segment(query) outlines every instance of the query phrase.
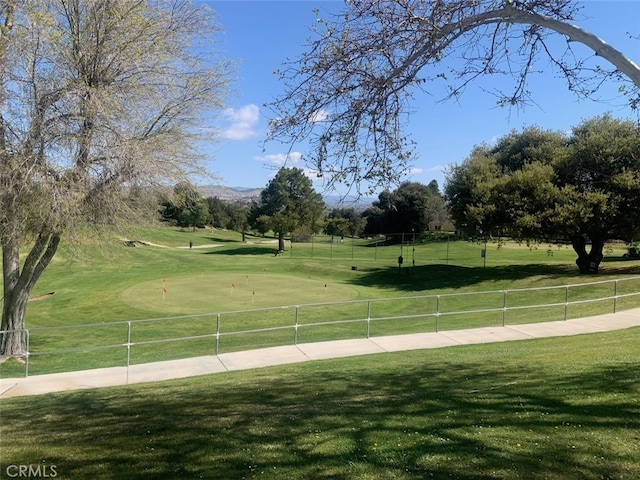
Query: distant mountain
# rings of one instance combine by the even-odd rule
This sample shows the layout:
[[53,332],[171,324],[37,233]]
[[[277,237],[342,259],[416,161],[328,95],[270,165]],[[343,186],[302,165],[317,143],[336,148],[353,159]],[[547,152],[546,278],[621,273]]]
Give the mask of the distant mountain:
[[332,208],[352,208],[358,211],[362,211],[370,207],[377,198],[367,197],[362,196],[358,198],[353,196],[327,195],[322,197],[327,205]]
[[206,185],[197,187],[198,192],[204,197],[216,197],[225,201],[241,201],[246,202],[259,199],[262,188],[236,187],[229,187],[217,185]]
[[[263,188],[241,187],[230,187],[218,185],[206,185],[197,187],[198,192],[204,197],[217,197],[224,201],[239,202],[249,202],[254,200],[258,201]],[[322,197],[326,204],[331,208],[354,208],[357,210],[363,210],[369,207],[376,198],[368,197],[361,197],[357,199],[352,196],[327,195]]]

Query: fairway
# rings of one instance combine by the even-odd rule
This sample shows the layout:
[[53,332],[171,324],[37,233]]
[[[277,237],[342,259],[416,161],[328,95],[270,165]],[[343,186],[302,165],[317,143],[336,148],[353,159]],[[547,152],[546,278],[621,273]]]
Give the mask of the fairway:
[[[564,308],[564,301],[577,302],[619,294],[618,309],[638,307],[636,292],[637,263],[620,261],[621,251],[613,252],[600,281],[620,279],[619,285],[604,283],[599,286],[572,287],[569,293],[562,289],[515,292],[515,290],[585,283],[572,265],[573,255],[569,249],[553,246],[553,254],[516,244],[490,245],[484,259],[478,253],[480,245],[466,241],[428,242],[415,245],[416,266],[399,269],[396,263],[400,245],[376,245],[365,239],[353,239],[349,244],[297,243],[294,249],[276,256],[270,239],[254,238],[247,244],[237,232],[201,230],[188,232],[166,227],[152,227],[127,237],[144,239],[139,248],[132,248],[119,241],[109,245],[87,241],[81,249],[66,242],[38,284],[34,297],[52,292],[44,301],[30,302],[27,321],[30,351],[28,368],[18,361],[0,364],[0,374],[5,377],[39,374],[135,364],[302,343],[466,328],[569,318],[609,312],[613,306],[609,301],[580,303]],[[532,312],[524,306],[552,303],[559,306]],[[469,315],[467,310],[487,309],[486,313]],[[406,259],[414,254],[405,248]]]
[[358,298],[358,290],[342,283],[332,283],[312,278],[272,274],[264,270],[255,274],[224,273],[206,274],[160,278],[137,284],[123,291],[120,297],[122,301],[132,307],[164,314],[193,314],[231,311],[278,306],[347,301]]

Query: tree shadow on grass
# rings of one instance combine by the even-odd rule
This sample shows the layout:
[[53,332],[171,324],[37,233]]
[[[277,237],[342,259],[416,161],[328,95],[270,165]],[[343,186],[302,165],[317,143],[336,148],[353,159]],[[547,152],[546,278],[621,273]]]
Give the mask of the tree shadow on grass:
[[[5,464],[37,463],[43,459],[56,466],[62,478],[217,479],[262,477],[271,479],[432,478],[481,479],[515,478],[565,480],[616,478],[636,478],[640,471],[632,444],[640,428],[636,370],[612,358],[586,370],[576,365],[544,372],[526,356],[503,369],[501,359],[511,355],[506,344],[484,353],[469,348],[470,360],[451,359],[443,352],[396,354],[374,358],[388,365],[387,369],[368,359],[335,360],[302,366],[271,369],[244,374],[239,373],[165,383],[160,386],[141,386],[19,399],[3,404],[5,436],[20,453],[5,452]],[[551,341],[537,344],[552,353],[557,344]],[[57,457],[67,450],[74,455]]]
[[273,245],[257,246],[259,245],[247,246],[242,245],[235,248],[219,248],[204,252],[207,255],[215,255],[234,256],[251,255],[274,256],[278,252],[277,245]]
[[373,268],[361,270],[361,274],[352,278],[351,282],[358,285],[370,287],[387,288],[391,287],[409,292],[453,288],[461,288],[488,281],[515,281],[534,276],[559,277],[581,276],[574,267],[563,265],[554,265],[534,264],[532,265],[520,265],[489,267],[482,268],[444,265],[407,266],[402,268],[394,267]]
[[622,260],[614,258],[609,258],[605,257],[600,267],[601,272],[604,273],[614,275],[640,275],[640,260]]
[[213,236],[209,236],[205,239],[216,243],[238,243],[241,241],[238,239],[233,239],[215,236],[211,235]]

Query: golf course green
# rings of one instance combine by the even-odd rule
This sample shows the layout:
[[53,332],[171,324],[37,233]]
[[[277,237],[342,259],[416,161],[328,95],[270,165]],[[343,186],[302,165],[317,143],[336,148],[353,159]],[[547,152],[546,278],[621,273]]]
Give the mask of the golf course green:
[[224,312],[257,308],[353,300],[358,296],[357,290],[348,285],[313,279],[311,275],[300,277],[269,273],[266,269],[261,272],[252,274],[222,273],[169,277],[139,283],[124,290],[119,298],[131,307],[166,314],[199,314],[209,312]]

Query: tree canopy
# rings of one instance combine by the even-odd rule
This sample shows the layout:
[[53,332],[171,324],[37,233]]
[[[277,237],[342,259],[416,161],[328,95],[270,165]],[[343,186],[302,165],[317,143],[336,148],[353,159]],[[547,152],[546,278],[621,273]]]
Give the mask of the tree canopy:
[[213,227],[226,229],[243,233],[248,229],[248,220],[249,208],[245,203],[225,201],[217,197],[207,197],[206,199],[211,215],[211,221]]
[[429,224],[435,221],[443,224],[447,217],[445,204],[436,181],[432,181],[428,186],[417,182],[404,182],[394,191],[384,191],[378,196],[378,200],[374,202],[371,208],[366,210],[364,214],[367,219],[367,225],[365,231],[372,234],[412,232],[419,234],[429,230]]
[[569,241],[578,255],[576,262],[582,273],[596,273],[603,258],[604,243],[609,239],[635,240],[640,236],[640,127],[633,122],[620,120],[604,115],[583,122],[573,128],[571,134],[543,130],[537,127],[529,127],[520,132],[514,131],[502,138],[492,147],[485,145],[477,147],[463,163],[452,168],[447,177],[445,192],[452,216],[458,227],[475,236],[509,236],[521,240],[544,241]]
[[328,214],[325,220],[324,230],[328,235],[350,236],[354,237],[362,233],[366,225],[366,221],[361,212],[356,211],[354,208],[333,208]]
[[183,181],[175,185],[173,193],[173,198],[166,200],[163,204],[162,219],[174,221],[180,227],[197,227],[201,227],[212,222],[211,213],[209,207],[209,202],[197,191],[196,187],[189,182]]
[[[0,354],[20,354],[24,347],[23,327],[28,296],[56,252],[63,233],[84,222],[105,223],[123,215],[132,203],[124,201],[123,186],[160,184],[202,171],[196,146],[202,138],[197,134],[204,114],[221,107],[231,70],[229,64],[205,53],[202,42],[210,42],[218,28],[210,11],[204,6],[194,6],[187,0],[136,1],[120,0],[7,0],[0,2],[0,242],[3,254],[3,294],[2,329],[12,331],[2,335]],[[27,255],[21,260],[21,249]]]
[[293,168],[281,168],[261,193],[260,202],[253,205],[250,214],[249,223],[258,227],[261,231],[272,230],[277,234],[279,241],[279,250],[284,251],[284,236],[292,232],[305,230],[310,234],[317,232],[320,227],[320,221],[324,213],[325,205],[321,195],[314,190],[312,182],[304,173],[303,169]]
[[[312,151],[307,159],[309,167],[326,178],[329,185],[341,183],[378,190],[398,184],[414,161],[414,143],[404,132],[414,94],[432,93],[444,83],[449,98],[459,96],[468,84],[480,76],[498,74],[514,80],[512,90],[492,92],[500,105],[526,105],[536,95],[527,88],[529,75],[539,69],[537,61],[544,60],[546,68],[564,77],[570,90],[587,97],[593,95],[604,81],[611,79],[619,84],[619,91],[626,95],[633,109],[639,105],[640,68],[620,52],[593,34],[573,25],[580,7],[573,0],[439,0],[435,1],[413,0],[349,0],[339,15],[331,19],[318,18],[315,37],[304,55],[284,65],[278,73],[286,86],[286,92],[271,105],[274,112],[270,136],[291,143],[310,138]],[[571,47],[578,42],[595,52],[593,62],[581,57]],[[567,40],[559,50],[549,39],[558,34]],[[451,56],[463,59],[460,63],[447,62]]]

